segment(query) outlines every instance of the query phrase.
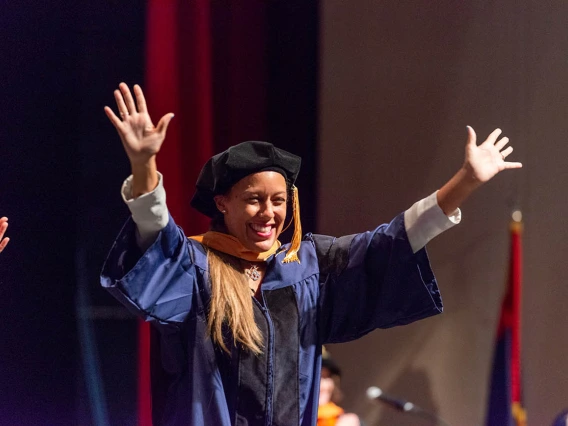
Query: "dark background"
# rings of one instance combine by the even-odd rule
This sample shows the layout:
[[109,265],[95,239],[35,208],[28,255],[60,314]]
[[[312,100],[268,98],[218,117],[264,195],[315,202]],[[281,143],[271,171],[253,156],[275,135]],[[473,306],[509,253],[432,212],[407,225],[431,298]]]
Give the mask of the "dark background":
[[[136,424],[137,323],[98,286],[98,274],[110,245],[128,214],[118,191],[130,169],[116,132],[103,113],[103,105],[114,106],[112,92],[120,82],[144,84],[146,1],[81,1],[73,3],[54,1],[42,5],[23,2],[2,2],[0,17],[0,113],[3,118],[0,133],[0,215],[9,217],[11,242],[0,257],[0,425]],[[317,2],[288,1],[284,2],[250,2],[245,9],[232,8],[228,2],[212,2],[215,146],[217,151],[245,139],[268,140],[303,157],[304,174],[299,181],[305,229],[314,230],[316,213],[312,197],[315,191],[317,35]],[[263,23],[264,38],[255,46],[256,54],[246,45],[247,23],[251,18]],[[249,54],[262,59],[264,80],[252,83],[246,76],[259,73],[247,59]],[[246,121],[248,111],[263,111],[247,126],[234,126],[234,120]],[[227,107],[228,94],[237,88],[236,100]]]
[[[480,141],[495,127],[502,127],[516,148],[511,158],[525,162],[522,170],[501,175],[463,204],[464,223],[429,244],[430,256],[444,296],[445,314],[404,327],[372,333],[356,342],[329,348],[344,370],[345,407],[362,415],[368,424],[416,424],[415,419],[370,404],[363,395],[367,386],[376,385],[440,414],[451,424],[476,426],[483,423],[495,333],[508,264],[508,223],[512,207],[521,207],[525,220],[525,268],[523,312],[523,361],[524,393],[530,424],[548,424],[568,403],[566,286],[568,239],[565,232],[568,87],[567,2],[559,1],[394,2],[326,0],[319,2],[288,0],[232,2],[211,1],[214,143],[216,150],[246,139],[266,139],[303,156],[304,162],[299,184],[304,228],[338,236],[373,228],[439,187],[461,165],[466,124],[475,127]],[[120,198],[119,187],[130,170],[118,138],[101,109],[113,103],[112,92],[120,81],[144,84],[146,5],[143,1],[0,2],[0,216],[10,217],[10,244],[0,256],[0,425],[136,424],[137,323],[98,286],[98,274],[105,256],[128,212]],[[178,113],[171,126],[188,119]]]

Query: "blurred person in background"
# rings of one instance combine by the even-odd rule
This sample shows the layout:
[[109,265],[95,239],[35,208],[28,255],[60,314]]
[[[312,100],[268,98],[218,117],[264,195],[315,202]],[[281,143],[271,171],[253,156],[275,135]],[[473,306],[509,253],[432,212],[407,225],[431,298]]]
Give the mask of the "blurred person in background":
[[341,369],[324,348],[322,359],[322,363],[318,412],[317,426],[361,426],[362,424],[358,416],[353,413],[345,413],[344,409],[339,406],[343,396],[341,389]]

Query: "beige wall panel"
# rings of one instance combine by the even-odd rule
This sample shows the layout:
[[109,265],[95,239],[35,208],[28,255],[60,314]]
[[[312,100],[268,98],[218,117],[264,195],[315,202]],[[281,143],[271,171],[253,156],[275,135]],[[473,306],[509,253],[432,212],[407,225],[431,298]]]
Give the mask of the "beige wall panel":
[[319,232],[338,235],[364,231],[386,221],[444,183],[461,166],[466,125],[472,125],[482,141],[493,128],[501,126],[516,148],[511,158],[525,162],[524,170],[504,173],[480,190],[463,207],[463,223],[430,243],[429,250],[445,303],[445,314],[409,326],[374,332],[359,341],[330,348],[344,369],[345,405],[363,416],[369,426],[429,424],[371,404],[365,399],[365,389],[373,384],[438,413],[453,426],[483,425],[496,324],[508,269],[508,223],[511,210],[519,205],[525,214],[525,294],[523,310],[523,350],[525,400],[531,425],[549,425],[557,413],[568,406],[568,262],[564,259],[568,249],[568,198],[565,191],[568,184],[568,3],[560,1],[403,2],[322,0],[320,118]]

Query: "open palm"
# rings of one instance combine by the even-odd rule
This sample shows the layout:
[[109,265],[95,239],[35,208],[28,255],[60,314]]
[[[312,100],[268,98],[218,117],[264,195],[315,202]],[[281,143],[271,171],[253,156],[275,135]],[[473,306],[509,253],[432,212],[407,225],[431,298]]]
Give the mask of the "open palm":
[[522,164],[518,162],[509,162],[505,161],[506,157],[514,150],[511,146],[505,147],[510,139],[506,137],[496,140],[503,132],[499,129],[494,130],[483,143],[477,146],[476,139],[476,132],[468,125],[468,139],[466,147],[464,167],[472,174],[473,178],[482,183],[487,182],[497,174],[503,170],[508,169],[521,168]]
[[119,90],[115,90],[114,94],[118,109],[121,119],[106,105],[104,109],[106,114],[117,130],[122,141],[125,150],[132,164],[141,163],[145,162],[158,153],[165,138],[167,128],[173,116],[171,112],[162,117],[155,127],[148,113],[145,99],[141,88],[137,85],[134,86],[135,101],[128,87],[125,83],[120,83]]

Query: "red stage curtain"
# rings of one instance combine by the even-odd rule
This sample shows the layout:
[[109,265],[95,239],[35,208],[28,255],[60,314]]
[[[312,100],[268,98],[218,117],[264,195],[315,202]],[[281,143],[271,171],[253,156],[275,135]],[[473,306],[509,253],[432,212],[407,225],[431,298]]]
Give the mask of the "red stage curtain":
[[[149,0],[147,8],[146,68],[145,91],[150,111],[155,122],[165,113],[172,112],[176,114],[169,127],[166,140],[158,157],[158,168],[163,173],[169,209],[171,214],[189,236],[204,232],[208,226],[208,219],[191,208],[189,204],[200,168],[213,153],[212,114],[210,4],[209,0],[177,1]],[[140,324],[139,360],[138,425],[143,426],[152,426],[150,380],[150,331],[148,325],[144,323]],[[158,344],[157,339],[153,339],[152,344]]]
[[208,227],[208,220],[188,206],[201,165],[213,154],[212,91],[210,14],[210,4],[209,0],[173,1],[150,0],[148,4],[147,24],[146,89],[150,111],[157,119],[167,112],[172,112],[176,114],[168,130],[167,138],[158,157],[158,165],[164,176],[164,182],[168,196],[168,206],[172,215],[187,233],[201,233]]
[[[147,0],[146,79],[144,86],[150,112],[156,122],[165,113],[172,112],[176,114],[169,127],[167,137],[158,159],[159,170],[163,173],[170,213],[188,235],[202,233],[208,229],[208,219],[191,209],[189,204],[198,174],[205,161],[213,154],[245,140],[268,140],[303,157],[303,167],[315,174],[315,149],[317,70],[317,3],[292,0],[283,3],[252,0],[243,3],[203,0]],[[139,426],[151,425],[149,364],[157,365],[157,339],[151,338],[152,360],[148,354],[148,328],[141,325],[139,377]],[[301,195],[308,227],[313,230],[315,209],[313,175],[307,174],[302,180],[305,194]],[[161,385],[153,376],[154,416],[160,416],[161,402],[159,398]]]
[[[163,174],[170,213],[189,236],[207,231],[209,220],[191,208],[189,203],[194,190],[194,185],[203,164],[214,154],[238,142],[249,139],[267,139],[266,94],[267,67],[266,54],[266,8],[264,2],[253,2],[244,7],[206,0],[183,1],[149,0],[147,10],[146,63],[145,91],[151,115],[156,122],[165,113],[172,112],[176,114],[169,127],[166,140],[158,157],[158,167]],[[154,335],[149,339],[150,330],[147,324],[141,324],[139,344],[139,426],[151,426],[150,363],[158,362],[158,341]],[[154,393],[154,414],[159,416],[162,404],[159,397],[161,384],[152,376]],[[152,360],[149,349],[152,345]]]

